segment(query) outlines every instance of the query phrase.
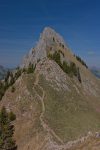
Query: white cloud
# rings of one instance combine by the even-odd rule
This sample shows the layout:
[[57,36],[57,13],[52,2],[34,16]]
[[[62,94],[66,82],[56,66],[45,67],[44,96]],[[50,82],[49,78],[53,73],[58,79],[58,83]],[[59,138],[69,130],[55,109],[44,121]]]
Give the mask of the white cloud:
[[88,51],[88,55],[95,55],[95,52],[93,51]]

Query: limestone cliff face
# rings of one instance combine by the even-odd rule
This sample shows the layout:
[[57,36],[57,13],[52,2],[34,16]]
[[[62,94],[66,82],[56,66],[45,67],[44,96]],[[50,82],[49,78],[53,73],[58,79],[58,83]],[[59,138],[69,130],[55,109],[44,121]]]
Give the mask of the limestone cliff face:
[[43,33],[41,33],[40,38],[35,48],[32,48],[28,54],[24,57],[21,67],[24,67],[29,65],[29,63],[35,63],[44,58],[46,58],[49,51],[53,52],[57,50],[59,50],[63,48],[65,51],[65,49],[68,50],[68,48],[65,43],[62,37],[63,36],[61,36],[52,29],[50,27],[46,27],[43,31]]

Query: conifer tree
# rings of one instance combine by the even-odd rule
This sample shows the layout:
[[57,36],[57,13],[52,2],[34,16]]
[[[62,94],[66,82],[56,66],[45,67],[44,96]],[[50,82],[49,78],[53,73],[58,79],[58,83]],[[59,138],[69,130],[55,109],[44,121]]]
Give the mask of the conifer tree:
[[17,148],[17,147],[14,140],[13,141],[14,127],[11,123],[11,121],[9,117],[9,112],[8,114],[5,108],[6,107],[2,107],[0,114],[0,150],[16,150]]

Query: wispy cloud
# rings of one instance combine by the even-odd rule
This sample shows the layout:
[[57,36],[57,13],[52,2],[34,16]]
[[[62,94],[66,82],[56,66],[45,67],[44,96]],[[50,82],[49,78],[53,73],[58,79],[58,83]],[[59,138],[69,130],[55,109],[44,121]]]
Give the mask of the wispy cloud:
[[95,55],[95,52],[93,51],[88,51],[88,55],[93,56]]

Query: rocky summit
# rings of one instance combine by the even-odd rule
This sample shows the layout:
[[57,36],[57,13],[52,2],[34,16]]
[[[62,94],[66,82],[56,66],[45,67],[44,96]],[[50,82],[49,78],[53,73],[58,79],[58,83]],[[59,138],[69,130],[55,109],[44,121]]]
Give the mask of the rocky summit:
[[62,47],[65,47],[68,51],[68,48],[65,43],[62,37],[52,29],[50,27],[46,27],[43,31],[43,32],[40,36],[39,42],[37,44],[35,48],[32,48],[30,52],[25,56],[22,63],[22,67],[27,67],[31,61],[31,63],[36,63],[40,60],[47,57],[47,55],[50,51],[54,51],[53,52],[57,50],[56,48],[57,46],[58,50]]
[[12,83],[6,90],[0,102],[0,107],[5,106],[8,112],[13,111],[16,116],[16,120],[12,122],[15,127],[14,136],[18,150],[90,150],[100,150],[100,86],[100,80],[93,75],[88,68],[86,64],[80,57],[73,54],[61,36],[52,29],[48,27],[46,27],[41,35],[39,40],[35,48],[32,48],[30,52],[25,56],[20,67],[13,74],[13,83],[12,80],[8,78],[8,81]]

